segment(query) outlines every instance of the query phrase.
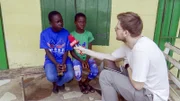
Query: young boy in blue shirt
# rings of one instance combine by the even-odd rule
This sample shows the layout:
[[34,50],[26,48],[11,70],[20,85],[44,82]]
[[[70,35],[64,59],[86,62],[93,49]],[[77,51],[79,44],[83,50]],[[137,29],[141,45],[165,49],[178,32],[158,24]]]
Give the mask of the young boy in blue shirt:
[[[69,36],[69,32],[65,29],[63,27],[63,21],[62,17],[60,13],[56,11],[53,11],[49,13],[48,17],[51,27],[48,28],[42,31],[40,37],[40,47],[41,49],[45,49],[46,54],[45,57],[44,67],[47,80],[53,83],[53,90],[51,90],[55,93],[58,93],[60,87],[62,88],[66,87],[63,85],[67,82],[68,82],[73,79],[74,73],[71,60],[68,56],[68,51],[72,50],[72,48],[69,43],[68,36]],[[58,74],[61,73],[61,75]]]
[[[74,50],[70,52],[73,57],[73,66],[75,73],[76,80],[78,81],[80,89],[82,93],[87,94],[89,92],[95,92],[94,88],[88,84],[93,79],[98,75],[98,69],[96,64],[94,60],[88,56],[84,54],[80,54]],[[79,41],[79,45],[89,49],[91,49],[92,45],[92,40],[93,42],[94,38],[91,32],[84,29],[86,24],[86,16],[82,13],[77,13],[75,16],[75,20],[74,22],[76,26],[76,30],[70,33],[75,37],[75,39]],[[85,81],[82,81],[81,77],[82,75],[82,69],[84,68],[88,68],[90,71],[88,76]]]

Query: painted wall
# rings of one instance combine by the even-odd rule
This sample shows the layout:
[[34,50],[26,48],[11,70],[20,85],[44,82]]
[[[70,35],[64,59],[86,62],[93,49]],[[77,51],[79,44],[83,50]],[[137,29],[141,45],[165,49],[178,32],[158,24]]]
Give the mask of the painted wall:
[[40,0],[1,0],[2,13],[3,17],[4,27],[4,31],[6,43],[8,59],[9,63],[9,68],[16,68],[20,67],[33,66],[42,65],[44,56],[42,55],[44,54],[43,50],[40,50],[39,47],[39,34],[41,31],[41,25]]
[[[145,36],[149,37],[149,38],[153,39],[154,35],[154,31],[156,19],[156,14],[157,10],[158,0],[112,0],[111,22],[110,35],[110,46],[105,47],[103,46],[94,46],[94,49],[98,51],[105,52],[114,52],[112,51],[119,47],[123,43],[116,41],[115,29],[114,31],[114,29],[116,25],[118,20],[117,19],[117,15],[122,12],[125,12],[130,11],[138,13],[141,17],[143,21],[144,26],[142,34]],[[102,49],[103,48],[105,49]]]
[[[2,11],[4,26],[5,37],[7,50],[8,59],[10,68],[15,68],[32,66],[36,66],[43,65],[44,59],[44,50],[40,50],[39,47],[39,34],[41,31],[41,19],[40,4],[40,0],[0,0],[2,8]],[[154,30],[156,18],[156,13],[158,2],[158,0],[112,0],[112,9],[110,35],[110,45],[108,46],[93,46],[93,50],[109,53],[120,46],[123,43],[115,41],[116,37],[114,29],[114,28],[117,22],[116,18],[117,14],[122,12],[131,11],[138,13],[142,18],[144,25],[143,34],[148,37],[152,39],[153,39]]]

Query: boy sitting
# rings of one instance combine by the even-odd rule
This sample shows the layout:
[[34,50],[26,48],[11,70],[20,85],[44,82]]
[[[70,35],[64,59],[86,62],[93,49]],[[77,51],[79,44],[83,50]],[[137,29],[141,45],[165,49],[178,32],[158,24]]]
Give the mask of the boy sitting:
[[72,50],[71,46],[70,46],[68,38],[69,34],[69,32],[65,29],[63,27],[63,21],[62,17],[60,13],[56,11],[53,11],[49,13],[48,17],[51,27],[48,28],[42,31],[40,37],[40,47],[41,49],[45,49],[46,54],[45,57],[44,68],[46,76],[48,81],[53,82],[53,90],[51,90],[55,93],[58,93],[60,87],[62,88],[66,87],[63,85],[67,82],[68,82],[73,79],[74,73],[71,60],[68,56],[68,51]]
[[[96,64],[94,60],[90,58],[91,57],[84,54],[81,54],[74,50],[73,51],[72,49],[71,54],[73,58],[73,62],[75,74],[76,80],[78,81],[80,89],[83,94],[87,94],[89,92],[95,92],[94,88],[88,84],[93,79],[98,75],[98,69]],[[92,45],[91,43],[94,39],[92,33],[84,29],[86,24],[86,16],[82,13],[77,13],[75,16],[75,20],[74,22],[76,26],[76,30],[70,33],[75,37],[75,39],[79,41],[79,45],[86,48],[91,49]],[[90,72],[88,76],[85,80],[84,83],[81,78],[82,74],[82,68],[86,68],[90,69]]]

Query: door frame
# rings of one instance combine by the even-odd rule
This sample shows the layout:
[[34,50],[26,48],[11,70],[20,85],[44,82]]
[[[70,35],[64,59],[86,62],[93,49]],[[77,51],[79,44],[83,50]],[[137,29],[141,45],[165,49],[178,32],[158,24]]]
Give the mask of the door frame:
[[6,50],[5,44],[5,40],[3,26],[2,14],[1,9],[1,3],[0,5],[0,70],[4,70],[8,69],[7,53]]
[[179,13],[180,9],[180,0],[159,0],[157,12],[156,23],[154,35],[154,39],[155,43],[159,46],[161,50],[164,50],[164,45],[166,42],[170,42],[173,46],[174,44],[176,39],[179,38],[180,38],[179,36],[177,37],[178,25],[179,24],[180,12]]

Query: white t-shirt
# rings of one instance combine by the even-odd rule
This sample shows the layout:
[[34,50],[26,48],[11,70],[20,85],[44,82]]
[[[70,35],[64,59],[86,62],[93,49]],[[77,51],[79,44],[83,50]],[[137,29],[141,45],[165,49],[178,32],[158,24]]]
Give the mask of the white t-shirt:
[[144,88],[148,89],[149,90],[153,93],[153,101],[167,101],[169,96],[169,87],[168,74],[167,65],[165,59],[165,58],[162,52],[159,48],[153,41],[146,37],[141,37],[136,43],[132,50],[128,47],[125,45],[118,49],[113,52],[112,55],[117,58],[125,58],[129,64],[132,70],[132,79],[135,81],[139,82],[143,82],[145,83]]

